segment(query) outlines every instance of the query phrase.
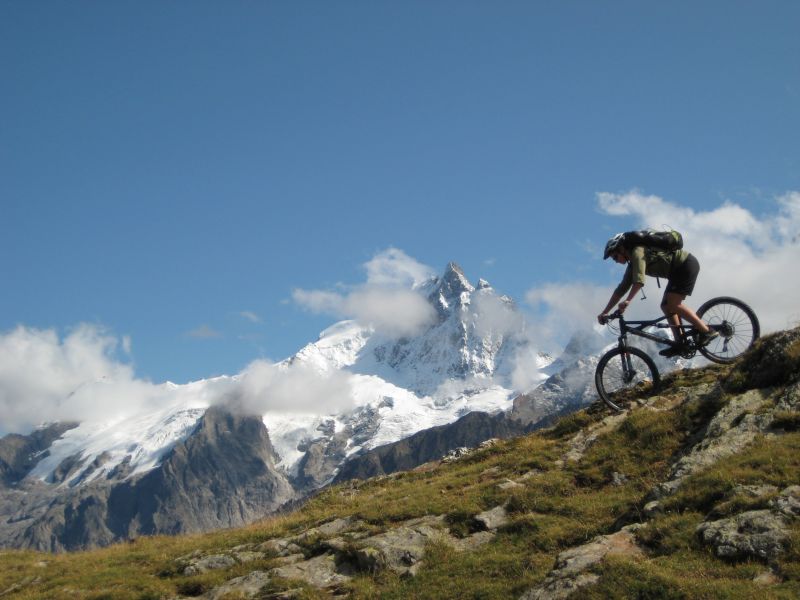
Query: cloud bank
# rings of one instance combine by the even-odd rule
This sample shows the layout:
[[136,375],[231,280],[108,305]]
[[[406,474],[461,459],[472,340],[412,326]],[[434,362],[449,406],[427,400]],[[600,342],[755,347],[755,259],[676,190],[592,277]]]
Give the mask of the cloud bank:
[[62,339],[54,330],[40,330],[21,326],[0,336],[0,434],[12,431],[24,431],[43,422],[66,420],[82,420],[90,416],[99,419],[117,418],[141,408],[154,400],[150,384],[135,379],[130,365],[121,361],[118,354],[120,350],[127,353],[130,342],[113,336],[102,328],[84,323],[71,331]]
[[434,275],[433,270],[410,257],[399,249],[391,248],[379,253],[364,265],[367,275],[366,283],[342,291],[295,289],[292,294],[294,302],[313,313],[330,315],[339,318],[356,320],[366,326],[371,326],[378,332],[391,337],[413,336],[432,324],[436,318],[435,310],[423,296],[413,289]]
[[353,406],[352,375],[342,371],[334,371],[322,374],[310,367],[301,363],[289,365],[276,364],[265,360],[257,360],[248,365],[238,376],[228,392],[217,399],[216,403],[247,414],[265,414],[271,412],[281,412],[327,414],[344,410]]
[[135,377],[132,366],[123,360],[129,352],[130,340],[117,338],[101,327],[84,323],[62,337],[55,331],[22,327],[0,334],[0,436],[10,433],[26,433],[45,422],[70,421],[110,424],[144,412],[156,411],[180,402],[188,392],[201,405],[220,405],[249,414],[264,414],[273,411],[309,412],[322,415],[351,406],[350,375],[345,373],[319,374],[302,365],[275,364],[262,360],[254,361],[235,377],[224,377],[205,382],[202,390],[189,390],[190,386],[160,385]]

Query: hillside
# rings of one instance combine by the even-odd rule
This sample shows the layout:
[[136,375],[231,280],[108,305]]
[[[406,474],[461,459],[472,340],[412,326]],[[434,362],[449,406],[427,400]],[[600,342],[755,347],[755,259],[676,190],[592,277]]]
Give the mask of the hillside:
[[795,598],[800,596],[800,383],[800,328],[766,337],[734,365],[673,372],[658,396],[630,394],[627,411],[612,415],[598,403],[557,421],[552,428],[509,440],[486,443],[469,453],[392,475],[347,482],[324,489],[296,511],[243,528],[193,536],[141,538],[101,550],[54,555],[19,551],[0,551],[0,598],[132,598],[320,598],[338,595],[360,598],[755,598]]

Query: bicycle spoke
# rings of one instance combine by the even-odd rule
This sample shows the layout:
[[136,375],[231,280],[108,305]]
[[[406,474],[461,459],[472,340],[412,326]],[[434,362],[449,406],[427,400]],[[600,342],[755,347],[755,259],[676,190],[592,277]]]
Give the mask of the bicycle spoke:
[[641,350],[637,348],[630,348],[626,350],[615,349],[606,354],[599,363],[595,378],[598,391],[604,402],[616,411],[621,409],[616,398],[623,391],[637,388],[648,384],[657,385],[659,378],[656,368],[651,359]]
[[732,361],[747,350],[759,336],[759,326],[757,318],[750,307],[735,298],[722,297],[711,300],[698,310],[698,314],[711,327],[721,335],[699,351],[709,359],[718,362],[727,363]]

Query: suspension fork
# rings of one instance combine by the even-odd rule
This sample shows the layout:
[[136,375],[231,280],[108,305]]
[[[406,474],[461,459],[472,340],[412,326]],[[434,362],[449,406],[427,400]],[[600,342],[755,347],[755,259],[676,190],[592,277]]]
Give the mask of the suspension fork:
[[618,339],[618,348],[622,351],[621,353],[623,377],[624,383],[630,383],[636,375],[636,373],[633,367],[630,354],[627,350],[627,332],[623,329]]

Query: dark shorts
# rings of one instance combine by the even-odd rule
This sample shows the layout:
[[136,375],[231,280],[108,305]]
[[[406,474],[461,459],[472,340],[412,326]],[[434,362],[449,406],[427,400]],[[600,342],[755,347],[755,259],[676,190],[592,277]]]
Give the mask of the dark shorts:
[[665,293],[676,293],[687,296],[691,295],[693,290],[699,273],[700,267],[698,260],[690,253],[684,262],[679,266],[674,269],[670,275],[665,291]]

